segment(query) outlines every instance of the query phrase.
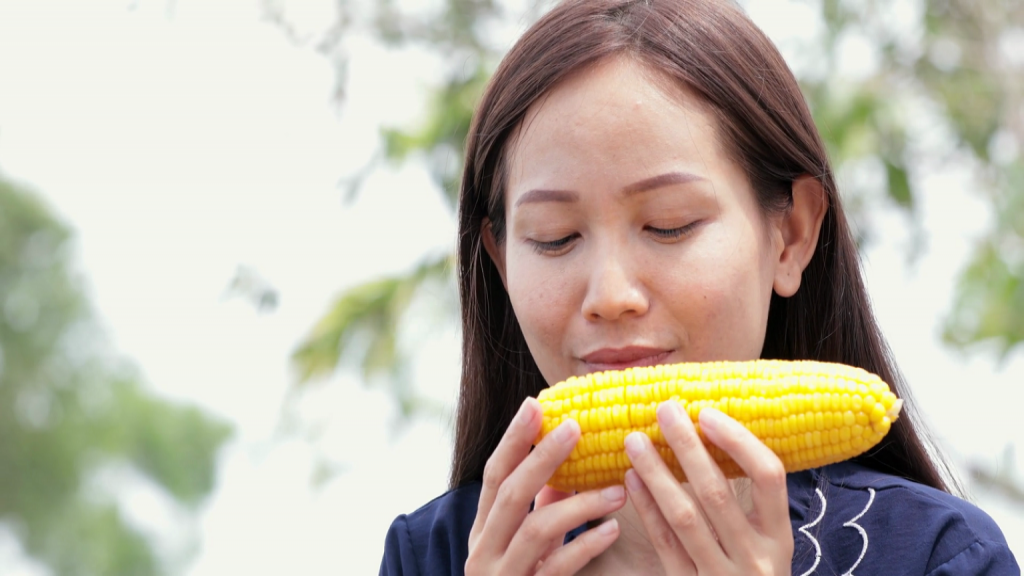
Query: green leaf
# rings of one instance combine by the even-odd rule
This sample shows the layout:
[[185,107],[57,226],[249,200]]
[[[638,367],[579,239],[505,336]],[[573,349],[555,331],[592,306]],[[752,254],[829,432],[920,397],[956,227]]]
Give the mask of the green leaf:
[[904,208],[911,209],[914,204],[910,181],[906,168],[895,163],[889,160],[885,160],[886,173],[888,182],[888,194],[897,204]]
[[114,412],[121,414],[122,422],[117,450],[181,502],[190,506],[198,505],[214,486],[216,461],[211,457],[231,435],[231,427],[210,417],[196,407],[173,404],[147,396],[131,382],[118,382],[114,389]]
[[299,382],[304,383],[334,373],[347,349],[359,335],[368,338],[368,346],[360,361],[365,378],[389,370],[400,363],[401,354],[396,345],[399,324],[417,291],[426,281],[446,279],[452,270],[452,256],[444,255],[424,262],[410,273],[368,281],[343,292],[292,354],[292,361],[299,371]]
[[489,71],[479,64],[469,76],[454,75],[432,95],[426,120],[419,126],[411,129],[384,128],[382,132],[386,157],[394,163],[401,163],[414,153],[424,154],[429,160],[434,177],[444,193],[450,207],[454,210],[458,193],[458,180],[462,170],[462,151],[470,127],[473,111],[490,75]]
[[1024,341],[1024,266],[1011,267],[1001,256],[995,244],[990,241],[982,244],[958,283],[954,310],[945,323],[943,337],[946,342],[961,348],[988,341],[996,343],[1001,357],[1005,358],[1014,347]]

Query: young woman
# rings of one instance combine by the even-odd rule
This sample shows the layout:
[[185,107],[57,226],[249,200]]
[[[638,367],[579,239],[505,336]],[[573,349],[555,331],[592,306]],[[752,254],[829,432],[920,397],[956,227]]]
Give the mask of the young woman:
[[726,481],[674,403],[659,406],[659,423],[690,481],[680,486],[642,433],[626,438],[633,467],[624,486],[568,495],[543,486],[579,439],[579,426],[570,420],[532,449],[541,422],[536,396],[545,386],[592,371],[677,362],[765,358],[825,360],[860,366],[879,375],[904,398],[908,392],[874,321],[827,155],[793,75],[769,40],[728,0],[573,0],[556,7],[528,31],[501,63],[481,103],[469,136],[460,202],[459,269],[464,335],[464,362],[451,481],[452,490],[392,524],[386,542],[381,574],[1020,574],[1000,531],[986,514],[950,493],[943,466],[932,459],[913,411],[908,410],[877,449],[853,461],[786,476],[779,459],[735,421],[709,408],[699,415],[703,432],[747,471],[746,481]]

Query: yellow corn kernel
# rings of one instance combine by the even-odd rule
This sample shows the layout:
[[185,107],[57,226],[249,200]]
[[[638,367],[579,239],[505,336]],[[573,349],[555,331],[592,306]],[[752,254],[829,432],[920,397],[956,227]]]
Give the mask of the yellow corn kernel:
[[[663,401],[676,400],[696,425],[700,410],[711,405],[723,411],[750,430],[778,455],[788,473],[850,459],[879,444],[897,418],[903,404],[879,377],[862,369],[841,364],[810,361],[755,360],[744,362],[689,363],[611,371],[572,378],[542,391],[538,397],[543,409],[543,425],[537,443],[567,417],[578,421],[583,435],[575,450],[550,479],[549,485],[562,491],[581,491],[622,483],[630,464],[624,452],[624,437],[634,431],[645,432],[678,480],[685,481],[684,473],[660,431],[654,410]],[[728,478],[743,476],[744,472],[728,455],[705,440],[705,446]]]

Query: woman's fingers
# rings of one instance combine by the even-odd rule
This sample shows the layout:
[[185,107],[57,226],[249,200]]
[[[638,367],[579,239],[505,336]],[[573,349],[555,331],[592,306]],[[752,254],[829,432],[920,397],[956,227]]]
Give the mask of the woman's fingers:
[[[792,553],[792,535],[789,523],[784,470],[776,455],[741,425],[722,413],[712,409],[703,409],[700,418],[701,427],[708,439],[732,457],[751,477],[755,513],[760,518],[756,524],[745,514],[730,484],[705,447],[693,424],[675,401],[663,403],[658,409],[659,430],[677,458],[689,482],[689,492],[676,481],[645,434],[633,433],[626,438],[626,449],[634,468],[625,477],[631,497],[663,562],[681,573],[724,573],[730,566],[744,574],[770,557],[775,568],[787,562]],[[684,564],[683,555],[677,548],[682,548],[692,564]]]
[[[742,509],[728,481],[705,447],[689,417],[675,401],[661,403],[656,411],[662,434],[676,456],[704,513],[711,525],[727,555],[731,556],[749,543],[752,534],[748,518]],[[713,555],[693,558],[700,567],[703,560],[716,561]]]
[[537,495],[534,501],[534,510],[566,499],[571,497],[574,493],[565,492],[557,490],[549,486],[544,486]]
[[588,546],[576,546],[568,553],[561,552],[562,546],[552,552],[550,544],[554,541],[561,545],[566,533],[590,520],[610,514],[623,506],[626,500],[625,491],[622,486],[614,486],[603,489],[584,492],[554,504],[534,510],[516,533],[506,552],[505,570],[512,574],[529,573],[541,559],[546,564],[556,555],[564,560],[558,560],[556,564],[571,562],[581,554],[589,559],[586,555],[592,549]]
[[696,568],[680,542],[672,527],[668,523],[650,492],[636,471],[631,469],[626,472],[625,483],[632,503],[643,524],[650,541],[655,548],[667,574],[696,574]]
[[[526,398],[492,455],[486,463],[483,475],[483,480],[476,517],[470,535],[470,546],[480,537],[500,488],[508,477],[530,453],[531,446],[540,430],[541,422],[541,407],[535,398]],[[507,541],[500,545],[506,545]]]
[[694,563],[700,570],[714,573],[713,567],[721,565],[725,559],[724,553],[713,535],[697,503],[687,494],[663,461],[646,434],[635,432],[625,438],[626,451],[632,463],[633,468],[644,482],[665,519]]
[[751,493],[758,525],[761,532],[767,534],[791,534],[788,501],[786,494],[786,473],[783,465],[776,455],[751,432],[734,420],[717,410],[706,408],[698,415],[702,430],[709,440],[728,454],[752,480]]
[[[565,492],[557,490],[545,485],[537,495],[534,501],[534,509],[535,511],[541,508],[572,497],[574,493]],[[553,551],[562,546],[562,542],[557,539],[553,539],[550,543],[547,550],[542,557],[545,558]]]
[[617,538],[619,534],[619,527],[616,519],[611,519],[604,522],[596,528],[588,530],[569,544],[558,549],[543,561],[536,573],[539,576],[546,576],[569,575],[574,574],[584,567],[589,561],[607,549]]
[[[592,535],[566,553],[560,549],[565,533],[589,520],[603,516],[621,507],[626,500],[622,486],[601,492],[573,495],[545,488],[545,484],[569,455],[580,437],[580,426],[572,420],[562,423],[531,450],[540,428],[540,407],[535,399],[527,398],[486,465],[476,518],[470,534],[470,556],[466,564],[487,572],[495,563],[508,573],[532,573],[538,566],[547,565],[553,567],[582,565],[612,542]],[[536,498],[535,512],[530,513],[530,503]]]
[[561,464],[570,454],[581,434],[579,424],[573,420],[566,420],[543,439],[501,483],[497,490],[486,521],[485,527],[490,545],[505,547],[516,533],[529,511],[529,505]]

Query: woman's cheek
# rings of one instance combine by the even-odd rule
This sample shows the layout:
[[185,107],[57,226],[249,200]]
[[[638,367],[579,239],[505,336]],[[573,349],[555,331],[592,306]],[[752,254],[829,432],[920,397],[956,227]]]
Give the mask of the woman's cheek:
[[692,352],[697,356],[693,360],[718,360],[744,353],[747,346],[741,342],[748,327],[744,321],[748,306],[744,298],[739,295],[746,289],[740,284],[743,280],[721,272],[721,267],[718,274],[707,274],[699,276],[699,281],[690,281],[681,286],[681,292],[692,297],[677,300],[673,307],[673,316],[685,327]]
[[571,305],[566,283],[553,275],[521,273],[509,284],[510,299],[524,332],[539,335],[543,334],[548,335],[552,332],[554,326],[561,322],[561,317]]

